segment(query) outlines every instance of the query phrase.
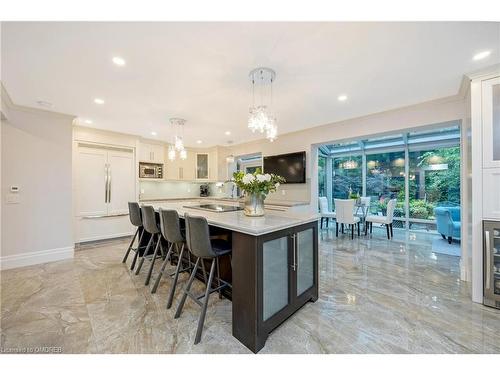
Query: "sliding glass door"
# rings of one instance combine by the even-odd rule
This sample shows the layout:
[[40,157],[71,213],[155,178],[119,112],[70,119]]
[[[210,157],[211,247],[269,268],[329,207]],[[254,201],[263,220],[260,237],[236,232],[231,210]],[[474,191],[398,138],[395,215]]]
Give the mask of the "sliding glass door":
[[334,157],[332,163],[332,195],[333,199],[347,199],[350,192],[362,195],[363,186],[362,177],[362,159],[361,155],[352,155],[344,157]]
[[377,213],[385,215],[388,201],[392,199],[397,199],[397,203],[394,215],[396,221],[393,226],[401,228],[405,227],[405,151],[397,151],[395,152],[388,152],[366,155],[366,196],[371,197],[371,204],[370,211],[375,214]]
[[396,199],[397,203],[394,215],[394,227],[427,230],[435,230],[434,208],[440,206],[460,206],[460,128],[457,123],[452,126],[389,135],[322,146],[319,149],[319,188],[320,196],[326,196],[334,209],[334,198],[347,199],[350,192],[371,198],[370,214],[386,215],[387,202],[391,199]]
[[434,218],[434,207],[447,207],[460,206],[460,149],[457,145],[453,147],[433,148],[426,148],[416,151],[409,151],[409,217],[411,225],[413,229],[435,229]]

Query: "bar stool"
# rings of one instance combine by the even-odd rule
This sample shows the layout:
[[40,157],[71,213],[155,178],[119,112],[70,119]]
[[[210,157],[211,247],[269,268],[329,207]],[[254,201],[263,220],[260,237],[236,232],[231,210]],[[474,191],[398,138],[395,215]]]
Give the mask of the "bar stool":
[[[156,221],[155,209],[151,206],[142,206],[141,209],[143,223],[144,229],[147,233],[151,235],[150,239],[147,245],[139,264],[135,274],[138,275],[141,269],[145,259],[151,260],[151,262],[145,282],[145,285],[148,285],[151,277],[155,261],[158,257],[159,249],[161,253],[161,257],[163,257],[163,247],[161,243],[161,235],[160,230]],[[151,258],[148,253],[156,241],[156,244],[154,252]]]
[[[129,217],[131,224],[137,228],[132,239],[124,257],[121,263],[125,263],[129,255],[130,251],[134,251],[135,253],[130,269],[133,270],[135,266],[136,261],[138,257],[140,248],[141,246],[141,242],[144,231],[142,220],[141,210],[137,202],[128,202],[129,213]],[[139,234],[138,244],[136,249],[133,246],[135,239]]]
[[[195,339],[194,344],[200,343],[208,303],[210,294],[214,292],[219,292],[220,299],[222,297],[221,292],[223,288],[232,286],[230,284],[220,279],[219,264],[218,260],[222,255],[230,254],[232,250],[229,242],[218,239],[210,240],[209,227],[207,221],[204,217],[191,216],[186,213],[185,215],[187,244],[190,252],[196,257],[196,261],[188,282],[185,287],[174,318],[179,318],[182,312],[183,307],[188,296],[202,308],[198,323],[198,326]],[[201,263],[206,284],[206,288],[205,293],[199,296],[195,296],[190,290],[200,264]],[[210,260],[211,263],[209,276],[207,281],[205,274],[204,260]],[[213,281],[216,268],[217,268],[217,288],[211,287]]]
[[[160,224],[160,230],[163,237],[170,245],[166,256],[161,267],[152,290],[151,293],[155,293],[165,270],[166,266],[171,259],[174,252],[177,257],[177,265],[174,273],[169,275],[174,277],[171,287],[167,303],[167,310],[171,307],[177,284],[179,274],[183,272],[189,272],[191,269],[191,262],[189,253],[186,249],[185,239],[181,231],[179,217],[176,210],[166,210],[159,208]],[[187,267],[183,268],[184,255],[187,255]]]

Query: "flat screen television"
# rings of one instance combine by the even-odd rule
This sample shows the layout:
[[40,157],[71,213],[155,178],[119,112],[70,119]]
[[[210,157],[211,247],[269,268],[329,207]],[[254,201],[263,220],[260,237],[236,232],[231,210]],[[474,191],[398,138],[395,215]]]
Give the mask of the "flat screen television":
[[264,173],[271,173],[282,176],[286,181],[286,183],[306,183],[306,155],[305,151],[271,156],[267,156],[263,158],[263,169]]

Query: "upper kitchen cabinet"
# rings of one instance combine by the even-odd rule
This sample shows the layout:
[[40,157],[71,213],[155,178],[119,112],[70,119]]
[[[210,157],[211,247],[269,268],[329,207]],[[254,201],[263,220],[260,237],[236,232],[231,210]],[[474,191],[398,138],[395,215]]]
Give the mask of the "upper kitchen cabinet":
[[197,153],[196,156],[196,179],[199,180],[208,180],[210,176],[209,175],[209,153]]
[[500,77],[496,77],[494,78],[482,81],[482,125],[483,140],[482,144],[483,148],[483,168],[500,168]]
[[139,161],[163,164],[165,162],[164,157],[164,146],[160,144],[147,143],[141,142],[140,144]]

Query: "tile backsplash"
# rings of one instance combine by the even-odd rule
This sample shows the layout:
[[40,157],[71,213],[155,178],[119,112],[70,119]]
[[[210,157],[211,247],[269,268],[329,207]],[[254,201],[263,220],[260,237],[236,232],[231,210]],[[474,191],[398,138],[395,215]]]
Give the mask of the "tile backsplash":
[[[200,186],[204,183],[181,181],[140,181],[139,185],[140,193],[139,197],[141,200],[148,199],[159,199],[182,198],[192,198],[200,196]],[[210,192],[210,196],[222,197],[227,195],[224,187],[221,188],[217,187],[215,183],[208,183]]]

